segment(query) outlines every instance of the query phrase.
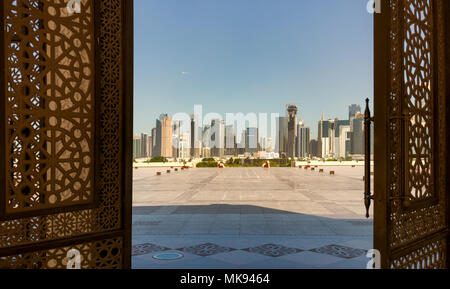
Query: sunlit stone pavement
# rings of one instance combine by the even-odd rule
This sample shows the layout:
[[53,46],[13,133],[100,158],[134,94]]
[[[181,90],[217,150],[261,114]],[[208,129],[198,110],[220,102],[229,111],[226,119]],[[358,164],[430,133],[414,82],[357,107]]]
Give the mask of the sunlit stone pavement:
[[[364,253],[372,247],[372,219],[366,220],[363,198],[363,167],[323,167],[324,173],[297,168],[203,168],[166,172],[167,168],[140,168],[134,170],[133,200],[133,268],[236,269],[358,268],[365,269],[368,261]],[[170,261],[157,260],[153,256],[163,252],[178,252],[183,254],[183,258]],[[335,175],[330,175],[330,170],[335,171]],[[162,172],[161,176],[155,175],[158,171]]]

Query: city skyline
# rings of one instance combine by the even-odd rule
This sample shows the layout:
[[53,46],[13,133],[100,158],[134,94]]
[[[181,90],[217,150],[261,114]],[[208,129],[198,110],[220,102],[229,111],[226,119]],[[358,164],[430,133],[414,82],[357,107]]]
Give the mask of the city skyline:
[[364,116],[359,105],[351,103],[348,107],[348,119],[329,118],[325,119],[324,112],[318,123],[318,133],[315,139],[311,133],[311,126],[307,126],[298,114],[298,106],[291,104],[286,104],[286,116],[272,115],[270,119],[272,129],[267,130],[267,116],[263,117],[238,115],[227,115],[225,120],[218,114],[207,114],[203,117],[203,111],[198,107],[194,108],[195,113],[189,115],[185,113],[172,116],[165,113],[160,115],[151,131],[151,135],[142,132],[140,137],[135,134],[133,138],[133,157],[138,158],[151,158],[156,157],[175,158],[243,156],[247,157],[268,158],[267,152],[271,154],[270,158],[301,158],[344,159],[361,158],[364,154]]
[[[347,104],[345,112],[339,113],[346,117],[330,116],[325,112],[322,112],[318,118],[311,123],[305,121],[302,117],[300,108],[296,115],[297,117],[297,121],[302,123],[303,126],[310,128],[311,139],[316,139],[319,135],[319,131],[315,127],[318,121],[323,120],[346,119],[350,119],[355,113],[359,113],[363,114],[363,109],[361,105],[357,104]],[[267,115],[263,118],[266,122],[265,125],[267,125],[267,135],[263,135],[266,137],[273,137],[271,134],[271,115],[273,119],[276,115],[279,117],[288,117],[288,112],[286,109],[286,105],[283,105],[285,112],[277,113],[256,113],[250,112],[249,114],[254,114],[257,118],[257,122],[256,127],[259,128],[260,120],[259,115],[263,114]],[[235,124],[227,124],[227,114],[234,116],[241,115],[245,117],[249,115],[244,113],[227,113],[223,115],[216,112],[201,111],[203,117],[210,115],[216,115],[216,118],[210,118],[211,120],[218,119],[220,115],[226,126],[235,126]],[[149,120],[151,129],[148,131],[134,131],[134,134],[151,134],[152,130],[155,129],[155,119],[158,123],[158,119],[164,116],[174,117],[165,111],[158,113],[158,117]],[[182,114],[192,116],[195,109],[190,112],[178,112],[175,114]],[[241,130],[244,130],[249,127],[254,127],[255,125],[247,125]],[[210,125],[210,122],[206,123],[203,123],[202,127]],[[186,123],[186,128],[190,127],[191,123]],[[173,118],[173,120],[179,120],[181,119]],[[236,127],[235,127],[234,133],[236,133]]]
[[323,111],[330,117],[346,118],[346,103],[362,104],[366,97],[372,99],[373,79],[372,16],[366,12],[366,1],[355,0],[347,1],[326,0],[322,1],[300,1],[284,0],[284,6],[273,0],[251,1],[213,1],[197,0],[183,2],[174,0],[137,1],[135,8],[136,45],[135,52],[139,60],[135,64],[135,95],[134,132],[150,132],[155,118],[162,112],[172,115],[181,111],[190,111],[195,104],[202,104],[205,111],[215,111],[223,115],[227,112],[279,113],[284,116],[284,103],[294,103],[299,106],[300,116],[310,128],[313,135],[318,134],[314,123]]

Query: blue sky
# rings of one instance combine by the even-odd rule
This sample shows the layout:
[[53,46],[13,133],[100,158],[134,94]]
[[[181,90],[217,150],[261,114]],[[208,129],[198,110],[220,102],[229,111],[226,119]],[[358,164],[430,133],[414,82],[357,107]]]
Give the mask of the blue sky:
[[312,130],[312,138],[317,137],[317,122],[324,111],[326,118],[337,117],[344,119],[348,118],[347,106],[355,102],[363,106],[365,97],[373,98],[373,18],[366,10],[367,0],[135,0],[135,66],[134,133],[150,132],[159,114],[166,113],[173,114],[179,112],[193,113],[194,104],[202,104],[204,113],[211,112],[225,113],[252,112],[279,113],[284,115],[284,104],[291,103],[299,104],[299,116]]

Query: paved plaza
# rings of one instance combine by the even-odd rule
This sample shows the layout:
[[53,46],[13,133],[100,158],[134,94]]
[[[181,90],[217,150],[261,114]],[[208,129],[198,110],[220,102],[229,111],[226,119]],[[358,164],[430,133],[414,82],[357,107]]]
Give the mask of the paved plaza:
[[[366,250],[372,248],[372,219],[366,220],[363,198],[363,167],[340,166],[336,167],[323,167],[324,172],[320,173],[318,167],[314,171],[297,168],[191,168],[187,170],[164,168],[144,168],[134,169],[133,181],[133,268],[188,269],[289,269],[312,268],[365,268],[368,260],[365,255]],[[184,256],[178,260],[165,261],[154,259],[155,254],[179,252]],[[335,175],[330,175],[330,171],[335,171]],[[157,177],[156,172],[163,172]]]

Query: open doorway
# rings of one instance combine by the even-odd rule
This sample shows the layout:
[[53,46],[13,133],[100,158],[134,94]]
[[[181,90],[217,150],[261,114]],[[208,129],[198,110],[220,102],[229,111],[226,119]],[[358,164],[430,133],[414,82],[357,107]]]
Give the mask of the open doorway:
[[133,268],[365,268],[368,260],[364,253],[373,247],[372,218],[366,219],[363,199],[364,185],[364,141],[363,120],[364,98],[373,99],[373,17],[367,10],[366,1],[243,1],[182,1],[153,0],[135,2],[135,61],[133,205]]
[[[133,0],[30,1],[7,0],[0,7],[5,23],[0,37],[4,42],[1,65],[4,100],[0,106],[3,118],[0,149],[5,159],[1,164],[0,215],[0,268],[131,268],[131,180],[135,179],[134,238],[134,267],[239,268],[316,268],[360,267],[364,265],[363,247],[371,246],[371,221],[363,219],[361,167],[356,163],[360,98],[371,97],[371,45],[374,41],[374,118],[366,117],[367,129],[372,119],[375,124],[375,192],[372,196],[367,182],[364,190],[365,205],[375,202],[374,247],[379,252],[381,268],[448,268],[448,143],[447,139],[448,109],[449,2],[444,0],[371,1],[352,5],[330,0],[306,3],[259,1],[258,5],[228,1],[150,2],[149,6],[137,6],[137,61],[135,133],[142,133],[143,143],[136,138],[133,164],[133,96]],[[220,120],[229,111],[242,127]],[[353,164],[341,157],[348,140]],[[372,17],[364,11],[377,2],[371,36]],[[202,114],[195,110],[194,104],[202,104]],[[185,135],[186,122],[194,133]],[[346,241],[335,238],[339,235],[353,238]],[[347,105],[354,103],[351,112],[347,117]],[[370,180],[371,170],[366,170],[366,182]],[[243,122],[236,113],[244,112]]]

